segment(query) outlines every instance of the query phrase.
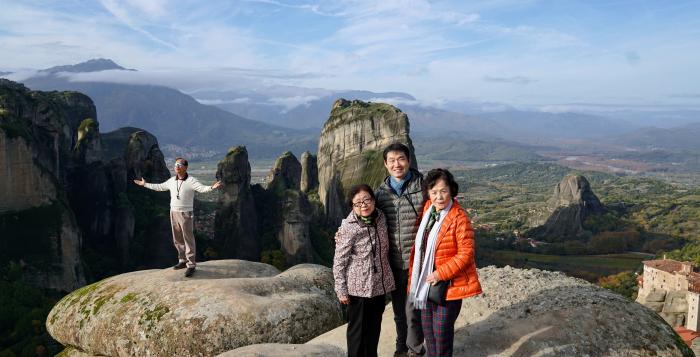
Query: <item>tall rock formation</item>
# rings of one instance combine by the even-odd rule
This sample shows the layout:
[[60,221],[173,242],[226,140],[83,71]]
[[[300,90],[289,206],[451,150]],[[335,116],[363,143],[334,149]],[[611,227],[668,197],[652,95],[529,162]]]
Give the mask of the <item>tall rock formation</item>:
[[302,154],[301,159],[302,172],[301,175],[301,191],[307,193],[318,190],[318,171],[317,158],[314,154],[313,156],[308,150]]
[[299,161],[291,152],[287,151],[277,158],[275,163],[270,172],[268,173],[266,181],[268,181],[267,190],[280,191],[288,189],[292,189],[299,190],[301,181],[302,167]]
[[411,166],[416,168],[417,164],[409,134],[410,126],[407,115],[389,104],[365,102],[357,100],[350,101],[340,98],[333,105],[330,115],[321,132],[318,155],[319,181],[319,195],[330,224],[339,224],[349,211],[345,196],[347,190],[354,184],[363,183],[376,187],[387,174],[383,162],[383,149],[390,144],[397,142],[407,145],[411,151]]
[[[162,181],[170,176],[154,136],[132,127],[114,134],[100,135],[95,107],[89,97],[75,92],[36,92],[10,81],[0,80],[0,173],[4,178],[0,192],[0,243],[4,248],[0,250],[0,264],[19,261],[24,268],[24,279],[37,286],[67,291],[83,285],[88,280],[97,279],[137,267],[152,267],[160,264],[153,254],[160,251],[150,243],[168,242],[169,228],[167,223],[168,197],[154,198],[132,183],[131,179],[142,176],[151,181]],[[169,255],[168,265],[172,263],[173,253]],[[88,267],[87,274],[83,270],[83,265]]]
[[[285,152],[277,159],[268,176],[268,185],[264,192],[260,192],[261,199],[257,202],[259,211],[262,235],[265,240],[265,250],[272,251],[279,249],[283,255],[285,265],[290,266],[295,264],[313,261],[312,247],[310,236],[310,223],[312,219],[312,208],[305,193],[300,190],[302,166],[295,156],[290,152]],[[276,241],[270,241],[273,236]]]
[[578,175],[566,175],[556,187],[552,196],[548,201],[548,211],[551,213],[544,224],[530,231],[529,235],[550,241],[559,241],[571,238],[580,237],[584,232],[583,223],[588,216],[601,213],[605,210],[603,206],[591,189],[588,181],[584,176]]
[[102,135],[105,168],[111,188],[112,202],[99,218],[99,222],[113,222],[112,226],[107,229],[121,255],[122,268],[151,267],[164,267],[172,264],[176,253],[172,245],[168,214],[169,208],[169,194],[161,192],[155,192],[135,186],[132,179],[144,178],[147,182],[158,183],[165,181],[171,176],[159,147],[157,139],[150,133],[138,128],[126,127]]
[[75,164],[73,155],[76,139],[75,133],[83,120],[95,117],[95,108],[89,98],[81,94],[71,92],[53,93],[33,92],[19,84],[0,78],[0,172],[3,176],[0,192],[0,252],[0,261],[3,266],[10,262],[22,263],[26,280],[40,287],[62,290],[71,290],[86,283],[80,253],[82,236],[62,185]]
[[255,261],[260,260],[261,244],[258,232],[258,220],[254,198],[250,187],[251,171],[246,147],[238,146],[230,149],[227,155],[218,165],[216,176],[224,185],[218,204],[215,220],[215,241],[218,248],[220,257],[237,258]]

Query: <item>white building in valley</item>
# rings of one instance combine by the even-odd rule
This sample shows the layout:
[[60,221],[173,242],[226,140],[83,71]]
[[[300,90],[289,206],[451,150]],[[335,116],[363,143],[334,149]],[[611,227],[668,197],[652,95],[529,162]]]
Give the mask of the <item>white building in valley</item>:
[[643,275],[638,280],[639,284],[638,301],[648,306],[655,302],[660,303],[665,307],[674,302],[666,300],[657,301],[652,297],[661,294],[664,296],[674,294],[676,295],[681,292],[686,292],[685,299],[687,303],[687,314],[685,320],[685,328],[694,331],[700,331],[700,320],[699,316],[700,304],[700,273],[696,272],[693,263],[689,262],[681,262],[669,259],[664,259],[660,260],[643,261],[644,267]]

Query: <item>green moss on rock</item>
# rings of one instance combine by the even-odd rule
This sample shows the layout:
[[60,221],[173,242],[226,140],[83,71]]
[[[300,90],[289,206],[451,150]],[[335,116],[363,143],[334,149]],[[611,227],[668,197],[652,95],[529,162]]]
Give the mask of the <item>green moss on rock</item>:
[[133,300],[134,299],[138,296],[136,293],[128,293],[120,299],[120,302],[123,303],[128,303],[128,302]]

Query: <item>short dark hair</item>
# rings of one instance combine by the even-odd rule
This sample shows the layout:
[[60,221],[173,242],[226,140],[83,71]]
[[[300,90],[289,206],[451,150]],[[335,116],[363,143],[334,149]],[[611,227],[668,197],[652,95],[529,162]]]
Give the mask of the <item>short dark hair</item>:
[[352,186],[348,192],[347,201],[347,202],[350,207],[354,206],[352,201],[354,197],[355,196],[360,192],[366,192],[371,196],[372,200],[376,201],[375,195],[372,189],[369,185],[365,184],[357,184],[359,185]]
[[443,180],[447,184],[450,189],[450,193],[453,199],[458,195],[459,190],[459,186],[454,177],[447,169],[438,168],[429,171],[426,175],[423,181],[423,189],[427,197],[428,194],[428,190],[435,186],[438,180]]
[[401,143],[397,142],[391,144],[384,149],[383,154],[383,159],[386,163],[388,153],[392,151],[398,151],[403,152],[408,160],[409,161],[411,160],[410,155],[410,151],[408,147]]
[[182,163],[184,166],[188,166],[188,161],[185,159],[181,157],[177,157],[175,160],[176,164],[178,160],[182,161]]

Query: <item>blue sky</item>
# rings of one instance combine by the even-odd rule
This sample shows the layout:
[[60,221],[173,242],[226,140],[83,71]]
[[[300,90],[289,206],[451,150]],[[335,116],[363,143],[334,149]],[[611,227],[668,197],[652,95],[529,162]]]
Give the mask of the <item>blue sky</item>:
[[546,107],[553,110],[579,105],[652,105],[700,108],[700,1],[527,1],[505,0],[483,1],[292,1],[275,0],[227,1],[107,0],[91,2],[75,1],[2,1],[0,15],[0,70],[17,70],[75,63],[96,57],[109,58],[126,67],[140,70],[140,81],[171,83],[176,78],[180,88],[221,88],[230,85],[282,84],[317,88],[407,92],[426,102],[448,99],[464,99]]

